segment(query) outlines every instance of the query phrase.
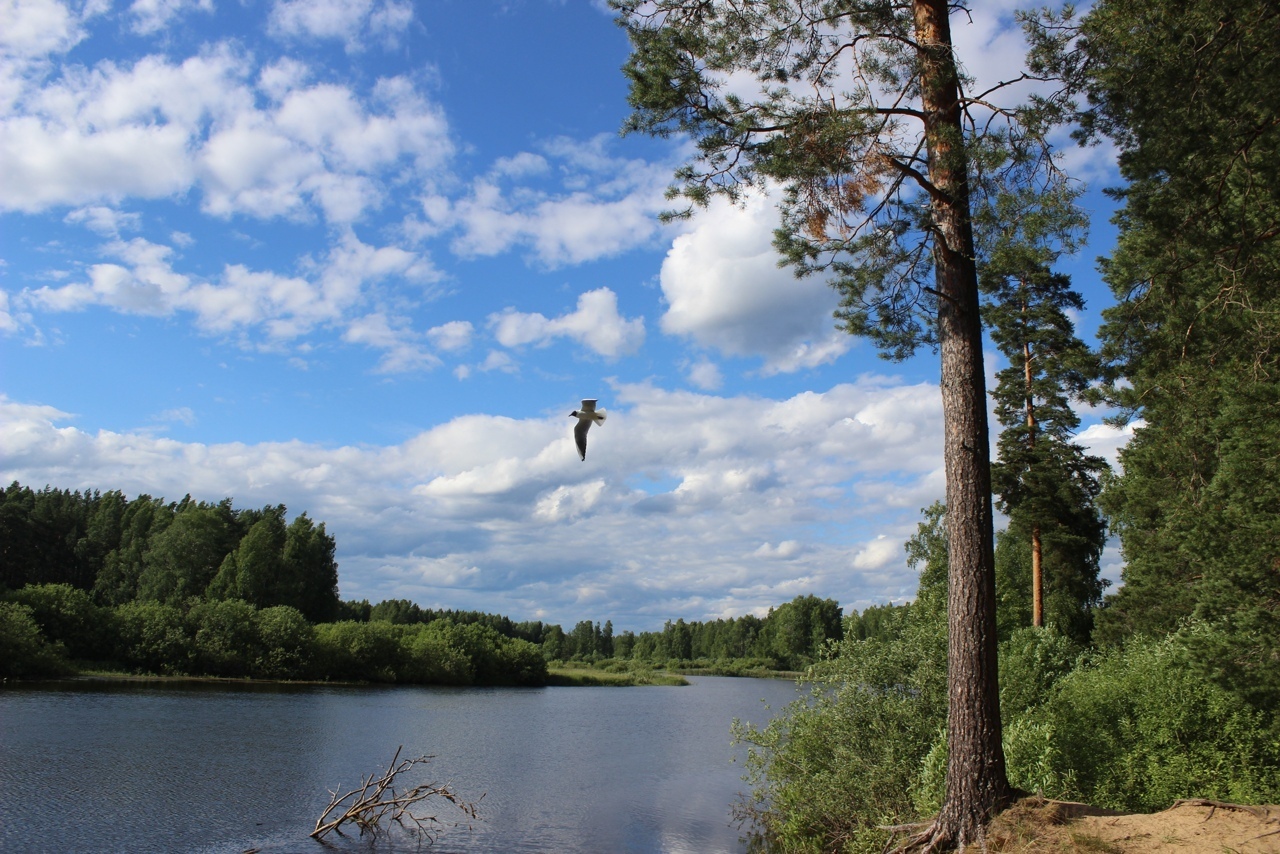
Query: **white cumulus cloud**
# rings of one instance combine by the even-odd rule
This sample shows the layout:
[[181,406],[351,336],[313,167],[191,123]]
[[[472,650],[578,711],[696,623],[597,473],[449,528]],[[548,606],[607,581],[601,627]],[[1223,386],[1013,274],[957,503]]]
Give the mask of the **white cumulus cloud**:
[[19,298],[22,304],[56,312],[76,311],[91,306],[104,306],[126,314],[161,316],[190,313],[198,327],[207,333],[256,333],[270,343],[285,344],[322,327],[343,328],[343,340],[384,351],[378,371],[399,372],[437,367],[439,360],[424,345],[434,339],[456,349],[467,331],[455,325],[433,334],[415,332],[409,319],[381,311],[364,311],[382,281],[390,278],[425,285],[437,280],[439,274],[425,256],[394,246],[375,246],[364,243],[352,231],[337,235],[321,259],[303,258],[304,275],[285,276],[272,271],[253,270],[241,264],[227,264],[217,277],[203,278],[182,272],[174,266],[181,256],[173,247],[138,238],[110,241],[102,250],[109,259],[91,265],[84,280],[26,291]]
[[522,313],[510,308],[489,317],[489,324],[497,340],[505,346],[513,348],[529,344],[545,346],[557,338],[568,338],[600,355],[611,358],[635,352],[642,345],[644,338],[644,318],[626,319],[619,313],[616,294],[607,287],[580,294],[575,311],[550,319],[539,313]]
[[451,352],[463,350],[469,346],[474,336],[474,326],[468,321],[451,321],[428,330],[427,336],[436,347],[441,350]]
[[50,81],[33,75],[22,78],[15,106],[0,118],[0,210],[36,212],[60,205],[95,206],[135,197],[146,199],[176,197],[198,188],[204,211],[220,216],[311,218],[320,212],[329,223],[352,223],[382,204],[390,187],[405,179],[405,167],[422,178],[435,174],[455,150],[442,109],[428,101],[403,76],[378,79],[367,94],[333,83],[307,84],[308,70],[299,62],[283,59],[261,70],[255,87],[253,59],[229,44],[217,44],[177,64],[160,55],[147,56],[128,66],[105,61],[89,69],[68,67]]
[[67,50],[83,37],[80,21],[67,5],[56,0],[8,0],[0,4],[0,51],[9,56],[24,57],[35,57]]
[[789,269],[780,268],[771,241],[778,214],[770,198],[760,195],[749,198],[742,208],[719,200],[696,214],[691,232],[676,237],[662,266],[660,282],[667,307],[661,319],[662,330],[731,356],[758,356],[765,360],[764,373],[789,372],[833,361],[850,348],[851,337],[834,329],[832,314],[839,299],[821,277],[796,278]]

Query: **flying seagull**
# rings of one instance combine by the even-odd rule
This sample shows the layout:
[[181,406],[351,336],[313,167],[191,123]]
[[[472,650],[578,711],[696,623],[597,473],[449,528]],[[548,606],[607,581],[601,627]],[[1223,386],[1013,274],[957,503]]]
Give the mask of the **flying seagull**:
[[605,410],[596,410],[597,399],[583,399],[581,405],[581,409],[570,412],[570,417],[578,417],[578,423],[575,428],[574,435],[578,451],[582,460],[585,461],[587,438],[587,433],[593,422],[603,422],[606,418]]

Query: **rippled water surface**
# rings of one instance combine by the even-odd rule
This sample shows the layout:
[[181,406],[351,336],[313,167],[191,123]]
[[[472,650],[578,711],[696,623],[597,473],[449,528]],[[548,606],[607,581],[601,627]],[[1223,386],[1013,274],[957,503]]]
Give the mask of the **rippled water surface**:
[[797,696],[794,684],[780,680],[694,678],[688,687],[497,689],[283,687],[75,682],[0,688],[0,849],[7,851],[89,852],[260,851],[266,852],[413,851],[419,847],[405,838],[318,843],[307,837],[333,788],[357,786],[364,775],[384,769],[400,744],[403,757],[435,756],[418,781],[448,782],[467,800],[479,800],[480,822],[445,831],[430,852],[732,852],[745,850],[729,810],[742,784],[741,751],[731,747],[729,728],[734,717],[760,724]]

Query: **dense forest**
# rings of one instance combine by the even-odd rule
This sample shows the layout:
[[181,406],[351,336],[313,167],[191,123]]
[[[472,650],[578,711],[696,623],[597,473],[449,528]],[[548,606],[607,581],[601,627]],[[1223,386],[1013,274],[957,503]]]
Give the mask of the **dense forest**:
[[448,684],[545,684],[549,663],[622,664],[627,668],[710,669],[719,672],[795,671],[814,663],[843,633],[842,611],[836,601],[802,595],[765,615],[701,622],[669,621],[661,631],[615,633],[611,622],[580,621],[568,632],[558,625],[478,612],[427,609],[407,600],[341,601],[334,538],[302,512],[289,522],[284,505],[237,510],[229,498],[215,504],[190,499],[170,503],[144,494],[131,500],[118,491],[84,492],[45,487],[39,491],[15,482],[0,493],[0,677],[55,675],[86,669],[177,675]]
[[[775,244],[798,275],[821,274],[842,294],[837,320],[894,361],[931,346],[940,356],[948,502],[928,507],[906,554],[921,576],[916,601],[847,618],[844,636],[810,672],[815,692],[763,728],[739,727],[755,791],[742,811],[773,850],[819,852],[986,850],[985,824],[1024,791],[1123,810],[1156,811],[1189,796],[1245,803],[1280,803],[1280,195],[1280,6],[1272,0],[1157,2],[1098,0],[1079,18],[1071,7],[1021,14],[1030,47],[1024,74],[1011,67],[989,91],[977,93],[948,27],[949,16],[990,12],[942,2],[710,4],[694,0],[612,0],[631,38],[629,131],[692,140],[670,192],[691,217],[717,195],[735,200],[763,185],[783,187]],[[1074,324],[1084,303],[1059,261],[1081,247],[1080,186],[1066,175],[1058,139],[1118,154],[1117,244],[1098,266],[1113,295],[1093,348],[1077,337]],[[1134,431],[1114,471],[1075,440],[1080,411],[1101,406]],[[1002,356],[991,395],[1000,430],[988,468],[986,419],[963,394],[985,389],[978,335]],[[1098,565],[1108,535],[1118,540],[1124,559],[1121,586],[1107,596]],[[1039,87],[1015,107],[1001,106],[1007,87],[1032,79]],[[1003,531],[993,532],[992,504],[1008,519]]]

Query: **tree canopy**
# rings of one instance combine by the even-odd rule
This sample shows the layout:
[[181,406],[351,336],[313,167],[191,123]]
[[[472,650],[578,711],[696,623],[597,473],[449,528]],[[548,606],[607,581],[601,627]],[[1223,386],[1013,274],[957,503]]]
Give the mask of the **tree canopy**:
[[1194,614],[1214,627],[1199,637],[1197,664],[1256,703],[1280,703],[1280,584],[1275,568],[1280,565],[1280,407],[1280,184],[1280,56],[1275,44],[1280,8],[1267,0],[1244,0],[1226,5],[1203,0],[1172,5],[1103,0],[1081,20],[1043,17],[1038,28],[1041,66],[1062,76],[1082,103],[1077,111],[1081,140],[1115,143],[1125,184],[1117,189],[1119,242],[1101,268],[1118,302],[1104,312],[1103,351],[1113,373],[1107,395],[1138,428],[1121,455],[1122,471],[1101,496],[1125,555],[1124,585],[1100,616],[1100,639],[1116,643],[1135,633],[1162,634]]

